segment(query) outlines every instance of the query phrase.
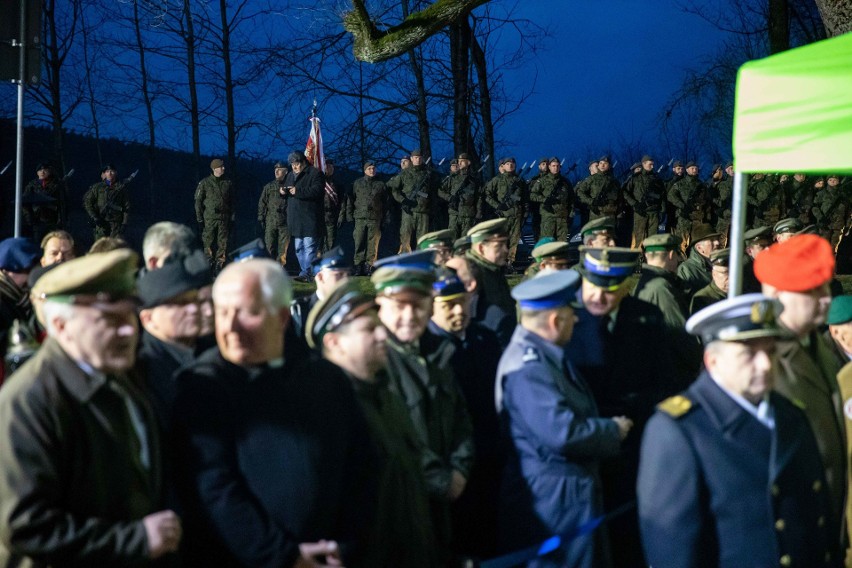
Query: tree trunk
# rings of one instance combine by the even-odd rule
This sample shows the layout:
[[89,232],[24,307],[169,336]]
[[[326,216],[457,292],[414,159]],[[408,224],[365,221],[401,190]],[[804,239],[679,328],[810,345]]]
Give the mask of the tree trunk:
[[93,76],[94,70],[91,64],[88,39],[89,30],[83,14],[81,12],[81,29],[83,44],[83,57],[89,106],[91,115],[98,161],[97,164],[104,164],[101,145],[100,128],[98,117],[96,96],[93,83]]
[[196,77],[195,50],[195,40],[193,16],[191,10],[191,0],[184,0],[184,15],[186,26],[186,30],[183,36],[186,48],[186,59],[190,105],[190,118],[194,172],[196,177],[201,176],[200,133],[199,104],[198,99]]
[[488,74],[485,54],[476,36],[472,32],[470,42],[471,56],[477,75],[477,80],[480,96],[480,112],[483,130],[483,152],[488,156],[483,179],[493,177],[495,173],[495,158],[494,136],[491,106],[491,98],[488,80]]
[[62,107],[61,88],[61,69],[64,58],[61,54],[60,50],[56,18],[56,9],[55,0],[46,0],[44,4],[44,24],[48,41],[44,43],[45,60],[44,65],[47,73],[49,97],[48,106],[52,123],[53,155],[54,160],[58,160],[61,166],[61,171],[66,171],[66,166],[64,152],[64,127]]
[[[408,50],[408,57],[416,83],[417,93],[417,118],[421,153],[426,157],[431,156],[430,128],[428,120],[426,87],[422,69],[414,49]],[[402,5],[404,16],[408,18],[409,5],[407,0],[403,0]]]
[[788,4],[788,0],[769,0],[768,21],[769,45],[770,54],[773,54],[788,50],[790,46],[789,17]]
[[139,69],[141,80],[141,88],[143,100],[146,111],[148,123],[148,147],[146,151],[149,176],[149,194],[153,200],[155,193],[154,163],[156,148],[156,141],[155,126],[152,102],[148,86],[148,77],[145,56],[145,48],[143,44],[139,20],[138,0],[134,0],[133,5],[133,22],[137,49],[139,54]]
[[470,94],[469,85],[469,58],[471,30],[466,16],[453,23],[449,28],[450,42],[450,62],[454,93],[453,106],[453,129],[454,157],[457,157],[461,152],[471,152],[471,125],[469,111]]
[[227,0],[220,0],[220,10],[222,30],[222,43],[221,48],[224,67],[224,84],[226,103],[226,118],[228,165],[232,167],[235,163],[236,151],[236,135],[234,101],[234,85],[232,77],[232,72],[230,48],[230,26],[227,15]]
[[821,15],[828,37],[834,37],[852,31],[852,0],[815,0],[815,3]]

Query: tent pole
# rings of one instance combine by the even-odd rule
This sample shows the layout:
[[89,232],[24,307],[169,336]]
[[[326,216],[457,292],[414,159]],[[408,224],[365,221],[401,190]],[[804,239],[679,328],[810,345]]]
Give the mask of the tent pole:
[[732,218],[730,228],[730,238],[728,244],[730,251],[729,286],[728,297],[732,298],[741,294],[743,281],[744,236],[746,211],[746,189],[748,185],[748,175],[738,171],[734,173]]

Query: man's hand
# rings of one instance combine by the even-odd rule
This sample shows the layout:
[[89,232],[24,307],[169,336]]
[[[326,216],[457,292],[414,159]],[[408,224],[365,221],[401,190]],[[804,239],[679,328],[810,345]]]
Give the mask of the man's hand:
[[167,553],[177,551],[181,539],[182,533],[181,523],[179,518],[172,510],[166,510],[151,514],[143,518],[143,524],[146,531],[149,554],[150,559],[156,559]]
[[303,543],[299,544],[300,554],[292,568],[315,568],[327,566],[343,566],[337,542],[321,540],[315,543]]
[[296,187],[294,186],[290,186],[286,188],[289,192],[290,195],[295,195],[296,191]]
[[633,426],[633,421],[625,416],[617,416],[612,418],[618,427],[620,440],[624,440],[627,436]]
[[453,469],[452,473],[450,486],[447,495],[450,500],[454,501],[460,497],[466,487],[467,479],[458,471]]

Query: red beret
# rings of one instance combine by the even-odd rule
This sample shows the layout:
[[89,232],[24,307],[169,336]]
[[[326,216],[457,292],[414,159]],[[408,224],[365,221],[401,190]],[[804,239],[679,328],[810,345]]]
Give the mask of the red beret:
[[832,248],[829,242],[820,236],[809,234],[801,234],[772,246],[758,255],[754,261],[754,272],[758,280],[762,283],[768,284],[781,291],[804,292],[818,287],[829,281],[834,276],[835,260]]

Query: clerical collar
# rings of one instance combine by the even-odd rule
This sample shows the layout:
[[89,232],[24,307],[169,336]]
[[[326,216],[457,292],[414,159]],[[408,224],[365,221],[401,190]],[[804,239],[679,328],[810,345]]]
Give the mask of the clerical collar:
[[284,358],[280,357],[261,364],[248,366],[245,367],[249,381],[253,381],[259,377],[263,373],[270,370],[283,368],[285,362]]

